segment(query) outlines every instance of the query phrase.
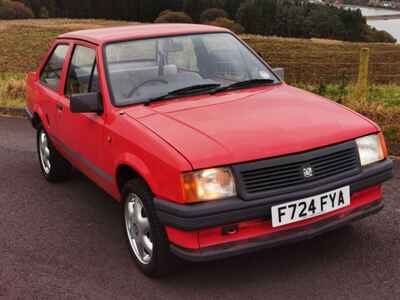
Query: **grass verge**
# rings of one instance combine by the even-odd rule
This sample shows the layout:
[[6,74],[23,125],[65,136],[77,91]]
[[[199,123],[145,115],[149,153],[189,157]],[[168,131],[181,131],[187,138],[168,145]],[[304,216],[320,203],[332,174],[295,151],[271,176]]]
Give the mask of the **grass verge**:
[[24,108],[25,104],[25,89],[24,74],[2,74],[0,77],[0,107],[7,108]]

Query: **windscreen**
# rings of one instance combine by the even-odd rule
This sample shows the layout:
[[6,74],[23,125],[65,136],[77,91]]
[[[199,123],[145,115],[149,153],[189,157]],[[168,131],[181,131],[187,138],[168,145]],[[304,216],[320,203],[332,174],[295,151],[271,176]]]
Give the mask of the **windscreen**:
[[116,105],[121,106],[144,102],[149,99],[161,96],[172,91],[196,85],[211,84],[227,85],[238,82],[255,79],[269,79],[279,81],[270,71],[263,62],[258,59],[246,46],[230,33],[213,33],[211,34],[200,34],[129,41],[109,44],[105,47],[106,65],[110,89]]

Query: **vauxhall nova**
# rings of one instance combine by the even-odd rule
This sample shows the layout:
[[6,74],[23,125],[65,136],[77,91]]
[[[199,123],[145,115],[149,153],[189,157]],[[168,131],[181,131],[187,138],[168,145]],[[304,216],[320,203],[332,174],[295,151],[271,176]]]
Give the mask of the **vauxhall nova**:
[[68,178],[73,167],[81,171],[123,205],[124,229],[132,256],[141,270],[150,277],[167,272],[177,257],[192,261],[203,261],[221,258],[313,237],[379,211],[383,206],[381,184],[392,177],[392,166],[380,128],[368,119],[340,105],[286,84],[280,71],[272,70],[254,51],[228,30],[202,25],[162,24],[88,30],[63,34],[56,39],[46,58],[36,72],[29,73],[27,79],[27,112],[37,133],[37,148],[41,171],[48,181],[55,182]]

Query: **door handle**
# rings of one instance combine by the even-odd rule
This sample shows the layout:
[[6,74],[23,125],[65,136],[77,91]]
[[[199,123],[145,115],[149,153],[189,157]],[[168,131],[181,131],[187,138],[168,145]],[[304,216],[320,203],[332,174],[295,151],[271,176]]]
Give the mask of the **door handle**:
[[63,111],[64,107],[63,107],[62,103],[57,103],[56,106],[57,109],[61,111]]

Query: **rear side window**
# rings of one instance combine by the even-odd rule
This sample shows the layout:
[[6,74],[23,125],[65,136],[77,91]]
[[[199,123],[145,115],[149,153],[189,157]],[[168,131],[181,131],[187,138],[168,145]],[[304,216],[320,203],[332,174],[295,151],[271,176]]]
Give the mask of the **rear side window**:
[[41,74],[40,78],[41,82],[45,84],[51,89],[58,92],[63,67],[68,50],[69,46],[64,44],[60,45],[56,46]]
[[74,50],[70,65],[69,70],[65,93],[67,95],[79,94],[93,92],[98,92],[99,90],[98,73],[96,59],[96,53],[94,49],[78,45],[77,45]]

